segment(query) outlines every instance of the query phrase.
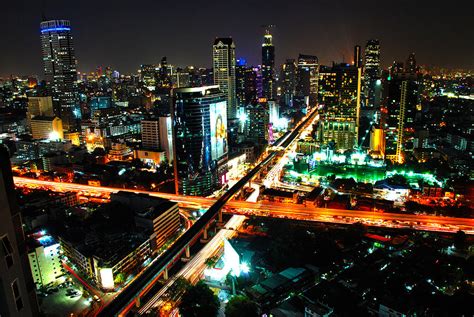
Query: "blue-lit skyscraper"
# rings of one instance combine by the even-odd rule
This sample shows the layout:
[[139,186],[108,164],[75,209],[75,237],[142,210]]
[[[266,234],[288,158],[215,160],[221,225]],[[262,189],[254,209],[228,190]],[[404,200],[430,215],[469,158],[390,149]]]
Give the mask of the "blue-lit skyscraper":
[[65,129],[69,129],[73,127],[78,105],[78,98],[76,86],[77,77],[76,62],[73,41],[70,24],[69,20],[50,20],[41,22],[40,26],[44,69],[45,78],[53,96],[53,101],[55,105],[55,112],[63,121],[63,125]]
[[173,104],[172,113],[173,129],[175,182],[176,192],[185,195],[207,196],[223,186],[226,182],[228,150],[227,125],[227,94],[222,93],[218,85],[192,88],[179,88],[173,90]]

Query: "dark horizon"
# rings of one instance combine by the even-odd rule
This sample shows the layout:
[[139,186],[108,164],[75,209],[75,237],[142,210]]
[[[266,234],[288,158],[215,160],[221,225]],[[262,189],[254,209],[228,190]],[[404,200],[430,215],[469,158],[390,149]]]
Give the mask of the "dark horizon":
[[140,65],[158,63],[162,56],[167,56],[169,63],[179,66],[211,67],[211,45],[215,37],[232,36],[236,43],[237,58],[245,58],[250,65],[260,64],[261,45],[263,33],[262,24],[273,24],[277,26],[274,33],[277,67],[287,58],[297,58],[299,53],[319,56],[320,64],[329,64],[333,61],[340,62],[352,62],[353,46],[358,44],[364,48],[367,40],[374,37],[380,40],[382,65],[386,67],[395,60],[404,62],[410,53],[415,52],[418,64],[452,68],[474,69],[474,42],[467,39],[465,35],[470,29],[470,10],[458,4],[455,8],[441,6],[441,1],[422,0],[415,4],[405,0],[396,4],[365,0],[357,7],[347,0],[314,2],[309,0],[297,0],[289,9],[284,0],[274,0],[271,5],[267,3],[255,3],[247,0],[222,2],[211,0],[201,4],[191,1],[157,3],[153,1],[143,1],[143,5],[122,0],[94,2],[89,0],[65,5],[60,0],[38,2],[20,1],[3,3],[0,21],[4,34],[4,43],[9,43],[0,53],[0,76],[7,77],[11,75],[36,75],[43,78],[39,25],[43,14],[49,19],[66,19],[71,21],[72,30],[79,72],[91,72],[99,66],[109,66],[126,74],[136,72]]

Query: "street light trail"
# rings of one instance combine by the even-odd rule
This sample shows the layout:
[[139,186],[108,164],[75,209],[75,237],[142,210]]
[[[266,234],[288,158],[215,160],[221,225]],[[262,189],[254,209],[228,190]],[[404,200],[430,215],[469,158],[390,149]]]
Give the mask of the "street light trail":
[[[236,233],[235,229],[240,227],[246,218],[245,216],[235,215],[225,224],[225,228],[220,229],[212,239],[195,255],[192,258],[180,271],[167,281],[165,285],[145,304],[140,308],[138,312],[140,315],[144,314],[152,308],[155,307],[160,307],[163,303],[161,300],[162,297],[174,283],[177,279],[181,277],[186,279],[193,283],[200,277],[206,266],[205,261],[219,252],[222,248],[223,243],[225,239],[231,239]],[[224,229],[226,228],[234,228],[232,229]]]

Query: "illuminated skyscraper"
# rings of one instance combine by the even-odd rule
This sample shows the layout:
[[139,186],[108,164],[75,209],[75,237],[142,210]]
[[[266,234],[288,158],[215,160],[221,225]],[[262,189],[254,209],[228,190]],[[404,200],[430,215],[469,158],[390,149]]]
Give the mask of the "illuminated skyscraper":
[[275,93],[274,89],[275,73],[275,48],[273,44],[273,38],[270,32],[271,25],[265,28],[264,40],[262,46],[262,97],[269,99],[274,99],[274,95]]
[[70,23],[68,20],[50,20],[41,22],[40,26],[45,79],[52,92],[56,115],[60,117],[63,121],[65,129],[69,129],[74,127],[76,117],[79,113],[77,108],[79,103],[76,84],[77,78],[76,61]]
[[298,58],[298,65],[297,94],[300,96],[309,97],[309,106],[315,106],[317,99],[318,92],[319,70],[319,66],[318,59],[316,56],[300,54]]
[[179,88],[173,90],[173,105],[172,114],[173,128],[175,183],[176,192],[181,194],[188,195],[208,196],[221,187],[227,182],[227,155],[228,151],[226,107],[227,96],[219,90],[219,85],[191,88]]
[[296,63],[294,59],[287,59],[285,63],[282,66],[280,78],[281,82],[281,100],[280,102],[286,105],[291,105],[293,98],[295,94],[296,86],[297,72],[297,68]]
[[216,38],[213,47],[213,64],[214,84],[219,86],[221,90],[227,97],[227,119],[230,120],[235,119],[237,116],[236,81],[236,67],[235,44],[232,38]]
[[365,49],[364,79],[365,92],[366,102],[366,107],[379,107],[380,105],[380,49],[380,44],[378,40],[372,39],[367,42]]
[[413,137],[409,131],[413,131],[415,127],[415,121],[420,103],[420,96],[419,92],[420,86],[419,81],[414,73],[399,72],[397,73],[391,73],[385,82],[383,103],[384,105],[384,110],[382,113],[382,121],[386,136],[386,157],[392,161],[403,162],[404,158],[404,153],[413,149]]
[[349,64],[334,64],[332,68],[326,67],[321,67],[321,73],[320,78],[321,84],[320,101],[324,106],[323,120],[318,123],[318,139],[323,144],[335,143],[337,150],[342,150],[351,149],[357,146],[358,142],[358,135],[360,112],[361,78],[361,69]]
[[249,67],[244,59],[237,60],[236,73],[236,91],[238,106],[244,108],[253,101],[256,100],[257,96],[256,75],[257,76],[256,72],[253,67]]

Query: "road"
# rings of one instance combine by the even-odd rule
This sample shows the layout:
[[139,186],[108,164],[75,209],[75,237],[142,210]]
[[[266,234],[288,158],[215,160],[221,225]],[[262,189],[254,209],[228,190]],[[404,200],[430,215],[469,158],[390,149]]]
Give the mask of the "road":
[[217,254],[223,247],[224,239],[231,239],[236,233],[235,228],[239,228],[247,217],[239,215],[235,215],[225,224],[224,228],[220,229],[212,239],[195,255],[191,259],[180,271],[167,281],[165,285],[146,303],[139,309],[138,313],[141,315],[155,307],[161,307],[164,303],[161,299],[163,296],[178,278],[182,277],[194,284],[200,279],[202,273],[206,267],[205,263],[207,259]]
[[[231,208],[233,213],[282,218],[292,218],[290,219],[340,223],[342,222],[351,223],[360,221],[369,225],[384,227],[402,227],[433,231],[452,232],[459,230],[463,230],[469,234],[474,234],[474,219],[423,215],[401,214],[339,209],[318,208],[296,204],[286,204],[274,202],[251,202],[230,200],[226,205]],[[129,189],[121,189],[106,187],[97,187],[85,185],[69,183],[61,183],[14,177],[15,184],[18,186],[41,186],[57,191],[71,191],[95,193],[108,194],[121,190],[139,193],[143,193],[172,200],[177,202],[181,205],[202,208],[210,207],[216,200],[215,198],[194,197]],[[402,223],[396,224],[392,223],[392,221],[397,221]],[[334,217],[345,217],[346,219],[338,219]],[[251,210],[245,213],[244,210]]]

